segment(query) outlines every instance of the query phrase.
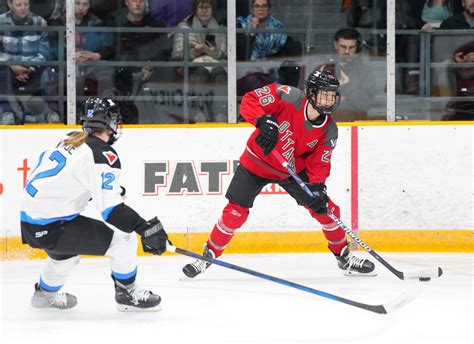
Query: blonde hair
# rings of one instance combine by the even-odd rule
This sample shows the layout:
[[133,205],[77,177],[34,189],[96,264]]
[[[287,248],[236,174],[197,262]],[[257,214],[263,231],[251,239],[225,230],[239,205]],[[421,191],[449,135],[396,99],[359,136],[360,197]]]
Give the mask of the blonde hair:
[[80,146],[85,142],[89,135],[89,133],[85,131],[77,131],[70,134],[68,138],[64,140],[64,144],[68,146],[72,146],[72,147],[76,148]]

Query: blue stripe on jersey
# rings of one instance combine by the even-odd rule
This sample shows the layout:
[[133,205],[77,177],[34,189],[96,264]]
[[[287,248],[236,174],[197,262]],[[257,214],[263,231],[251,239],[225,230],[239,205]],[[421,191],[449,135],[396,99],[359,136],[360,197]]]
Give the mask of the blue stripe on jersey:
[[45,283],[40,276],[40,280],[39,284],[42,289],[49,291],[55,292],[61,289],[62,285],[58,286],[50,286]]
[[35,219],[26,214],[24,211],[21,211],[21,221],[24,222],[36,225],[45,225],[58,221],[70,221],[74,219],[79,216],[79,214],[75,214],[70,216],[46,219]]
[[132,272],[124,274],[119,273],[112,271],[112,276],[119,280],[129,279],[137,274],[137,266]]
[[104,220],[105,221],[106,221],[113,210],[117,205],[115,205],[111,207],[106,209],[101,213]]

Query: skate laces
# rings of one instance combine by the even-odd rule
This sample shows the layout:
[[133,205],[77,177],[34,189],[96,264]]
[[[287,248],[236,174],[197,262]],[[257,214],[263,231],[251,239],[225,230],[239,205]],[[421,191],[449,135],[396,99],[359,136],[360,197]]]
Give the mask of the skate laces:
[[66,293],[42,291],[34,296],[38,299],[42,298],[42,299],[47,301],[49,305],[47,306],[50,307],[54,307],[63,309],[68,307],[68,300],[67,295]]
[[132,301],[135,305],[139,304],[140,301],[144,301],[144,302],[148,301],[148,299],[151,293],[149,290],[146,290],[138,288],[134,288],[128,292],[132,295]]
[[[212,263],[202,260],[198,259],[193,263],[191,264],[195,269],[201,273],[203,273]],[[206,246],[204,250],[203,256],[208,258],[212,258],[212,260],[215,256],[213,252]]]
[[196,260],[192,265],[197,271],[201,272],[201,273],[205,271],[208,266],[208,264],[211,265],[205,261],[201,260]]
[[53,297],[53,301],[55,305],[62,308],[67,306],[67,294],[65,293],[58,293]]
[[357,257],[351,254],[348,260],[348,268],[354,267],[357,268],[362,268],[363,264],[365,260]]

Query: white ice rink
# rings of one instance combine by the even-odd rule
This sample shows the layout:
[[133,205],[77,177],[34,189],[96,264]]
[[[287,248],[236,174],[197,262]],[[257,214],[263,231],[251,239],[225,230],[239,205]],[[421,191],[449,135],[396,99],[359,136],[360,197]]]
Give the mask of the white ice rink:
[[155,313],[120,313],[115,309],[114,292],[107,258],[83,259],[63,289],[78,296],[78,307],[67,311],[52,310],[41,311],[30,308],[29,301],[43,261],[1,261],[1,327],[0,344],[34,343],[47,343],[114,343],[155,344],[186,343],[192,344],[253,343],[291,344],[296,343],[355,343],[374,344],[397,343],[431,344],[474,343],[473,294],[473,254],[444,254],[380,253],[383,257],[398,269],[407,272],[440,265],[445,271],[443,276],[430,282],[401,281],[377,263],[378,276],[373,278],[345,277],[337,269],[335,259],[329,254],[223,255],[222,260],[343,297],[371,304],[384,303],[396,297],[405,290],[414,290],[417,294],[415,300],[392,314],[379,315],[315,295],[218,266],[212,266],[200,279],[181,281],[181,267],[192,259],[183,256],[140,257],[138,283],[162,295],[163,311]]

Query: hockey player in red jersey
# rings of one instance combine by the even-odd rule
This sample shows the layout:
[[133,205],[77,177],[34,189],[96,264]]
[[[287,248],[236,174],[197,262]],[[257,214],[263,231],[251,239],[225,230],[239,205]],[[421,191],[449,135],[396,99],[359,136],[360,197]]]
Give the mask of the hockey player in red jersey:
[[[83,130],[71,133],[56,146],[42,153],[35,169],[29,177],[22,197],[21,214],[21,230],[23,242],[34,248],[41,248],[48,254],[30,303],[35,308],[49,308],[68,309],[76,306],[77,298],[71,294],[60,292],[69,275],[79,261],[79,255],[109,256],[112,275],[115,287],[115,299],[119,311],[156,311],[161,309],[161,297],[148,290],[138,287],[135,281],[137,273],[137,232],[140,236],[144,251],[160,255],[166,251],[167,235],[160,221],[155,217],[147,222],[123,202],[124,189],[119,182],[121,163],[117,153],[111,146],[118,139],[120,124],[120,113],[115,103],[110,98],[90,97],[85,104],[85,113],[82,118]],[[82,215],[90,200],[102,215],[103,221],[96,220]]]
[[[338,80],[329,72],[316,70],[309,75],[305,87],[305,92],[286,85],[272,84],[247,93],[243,97],[240,112],[246,121],[256,126],[256,130],[251,134],[244,152],[240,158],[240,163],[225,195],[229,201],[214,227],[204,248],[203,255],[214,258],[219,257],[231,240],[235,233],[246,221],[255,199],[265,185],[269,183],[276,183],[288,192],[297,202],[308,210],[311,216],[321,224],[323,232],[328,241],[329,250],[336,256],[338,267],[348,275],[374,275],[374,265],[370,260],[357,258],[350,252],[344,230],[337,226],[327,214],[328,208],[339,218],[341,209],[327,196],[325,183],[330,173],[332,151],[336,146],[338,134],[337,124],[331,119],[331,114],[338,106],[340,97]],[[271,150],[284,157],[313,192],[317,192],[318,197],[309,197],[293,179],[272,154]],[[200,259],[183,267],[184,274],[191,278],[205,271],[211,264]]]

